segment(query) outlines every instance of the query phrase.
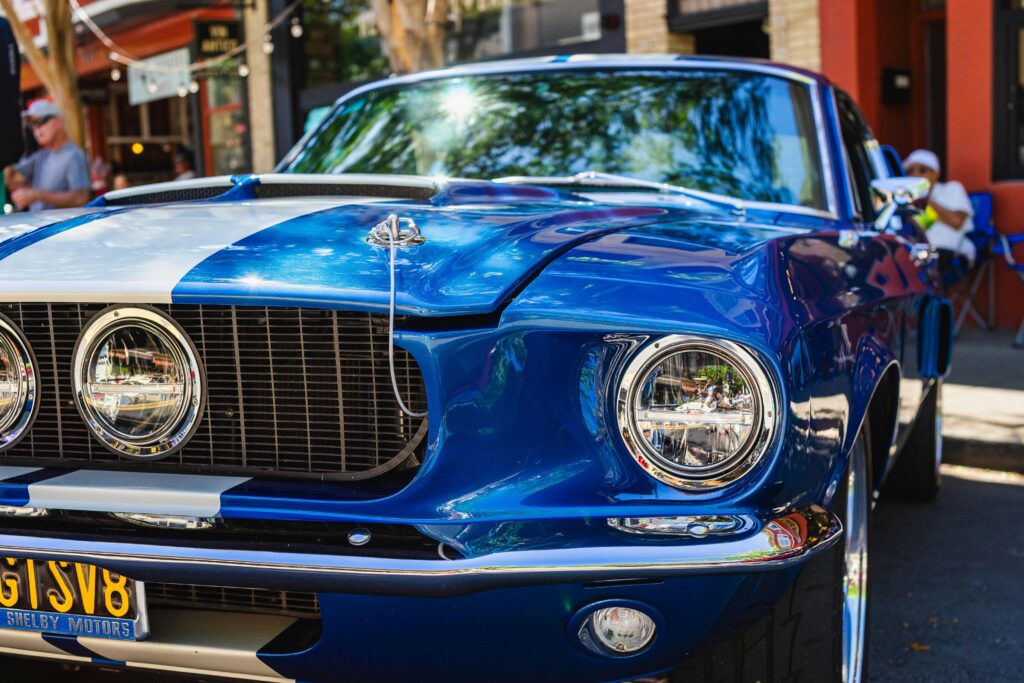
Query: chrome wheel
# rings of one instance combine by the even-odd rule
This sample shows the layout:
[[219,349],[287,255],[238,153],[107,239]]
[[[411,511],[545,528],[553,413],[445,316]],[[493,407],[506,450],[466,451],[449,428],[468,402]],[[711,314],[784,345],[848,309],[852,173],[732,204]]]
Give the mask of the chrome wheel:
[[861,437],[854,447],[847,477],[847,491],[845,515],[843,520],[845,532],[844,547],[843,588],[843,682],[857,683],[863,679],[863,672],[867,601],[868,557],[868,513],[870,484],[868,480],[866,454],[863,437]]

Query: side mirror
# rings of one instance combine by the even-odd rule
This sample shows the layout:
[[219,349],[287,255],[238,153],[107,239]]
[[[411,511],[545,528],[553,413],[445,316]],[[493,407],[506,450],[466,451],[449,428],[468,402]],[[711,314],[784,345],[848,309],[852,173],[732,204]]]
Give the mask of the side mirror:
[[890,228],[894,217],[900,209],[910,209],[915,202],[928,196],[930,185],[928,179],[917,177],[899,177],[897,178],[880,178],[871,181],[871,188],[879,205],[875,226],[878,231],[885,232]]
[[903,166],[902,160],[896,150],[891,145],[882,145],[880,149],[890,176],[895,177],[903,177],[907,175]]

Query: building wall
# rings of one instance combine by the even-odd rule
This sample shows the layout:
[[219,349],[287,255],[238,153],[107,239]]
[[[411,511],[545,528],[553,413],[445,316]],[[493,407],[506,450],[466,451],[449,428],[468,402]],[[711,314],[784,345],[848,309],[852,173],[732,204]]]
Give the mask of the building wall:
[[665,0],[624,0],[624,22],[626,34],[626,48],[628,53],[668,53],[689,54],[695,51],[695,38],[689,34],[676,34],[669,31],[666,14],[668,5]]
[[821,55],[819,5],[819,0],[769,0],[769,31],[771,42],[771,60],[816,71],[821,71]]
[[[894,144],[902,154],[924,144],[928,115],[924,94],[923,32],[928,21],[936,19],[936,12],[922,12],[916,0],[819,0],[821,71],[856,99],[882,143]],[[994,0],[947,0],[945,12],[947,112],[946,131],[947,161],[944,176],[962,182],[969,191],[990,191],[994,199],[994,219],[997,229],[1005,233],[1024,233],[1024,181],[993,181],[994,90],[994,59],[1012,59],[1013,55],[996,55],[994,47]],[[1024,315],[1024,283],[999,260],[996,270],[996,325],[1003,328],[1016,328]],[[913,71],[912,103],[900,106],[882,105],[880,89],[882,69],[886,66],[905,66]],[[1018,262],[1024,262],[1024,247],[1014,253]],[[985,306],[984,292],[979,298]]]
[[[995,226],[1003,233],[1024,233],[1024,180],[993,182],[993,144],[994,84],[993,61],[996,57],[994,47],[994,3],[968,0],[949,0],[947,8],[948,92],[947,104],[949,121],[948,146],[948,170],[950,177],[959,179],[970,189],[987,189],[993,193]],[[996,322],[999,327],[1016,328],[1024,317],[1024,285],[1014,272],[1000,265],[996,279]],[[1018,248],[1014,255],[1018,262],[1024,262],[1024,248]],[[1013,55],[1007,54],[999,58],[1012,59]]]

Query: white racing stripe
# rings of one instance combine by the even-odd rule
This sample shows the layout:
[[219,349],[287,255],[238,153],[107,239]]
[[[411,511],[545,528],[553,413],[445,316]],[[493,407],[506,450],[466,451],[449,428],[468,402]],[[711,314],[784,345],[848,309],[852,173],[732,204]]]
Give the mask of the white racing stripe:
[[6,466],[0,466],[0,481],[14,478],[26,474],[37,471],[42,468],[30,467]]
[[295,622],[295,618],[255,614],[240,614],[187,610],[153,610],[150,616],[152,632],[150,639],[136,642],[81,637],[77,640],[91,651],[104,658],[125,662],[127,666],[179,671],[185,673],[225,676],[247,680],[279,681],[286,680],[259,659],[256,653]]
[[[71,655],[58,647],[44,640],[41,633],[3,628],[0,623],[0,653],[6,654],[40,656],[65,660],[84,662],[90,662],[90,658]],[[0,668],[0,673],[4,673]]]
[[207,202],[145,207],[111,214],[36,242],[0,260],[0,301],[155,303],[170,303],[172,290],[186,274],[205,259],[238,241],[267,228],[297,217],[336,206],[382,200],[362,198],[300,198],[225,203]]
[[102,209],[87,207],[80,208],[55,210],[26,213],[17,213],[5,216],[0,215],[0,244],[6,241],[52,224],[73,219],[86,214],[102,211]]
[[78,470],[27,486],[30,498],[27,507],[87,511],[140,513],[208,517],[218,515],[221,507],[221,493],[250,479],[245,477],[233,477],[92,470]]

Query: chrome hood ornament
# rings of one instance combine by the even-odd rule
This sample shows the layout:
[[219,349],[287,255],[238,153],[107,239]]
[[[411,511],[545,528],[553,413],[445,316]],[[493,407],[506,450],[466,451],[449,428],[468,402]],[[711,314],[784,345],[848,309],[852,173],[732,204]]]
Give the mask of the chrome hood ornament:
[[386,219],[373,227],[365,240],[369,244],[379,247],[390,247],[403,248],[417,246],[425,242],[425,238],[420,234],[419,228],[411,218],[402,218],[395,214],[390,214]]

